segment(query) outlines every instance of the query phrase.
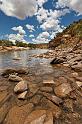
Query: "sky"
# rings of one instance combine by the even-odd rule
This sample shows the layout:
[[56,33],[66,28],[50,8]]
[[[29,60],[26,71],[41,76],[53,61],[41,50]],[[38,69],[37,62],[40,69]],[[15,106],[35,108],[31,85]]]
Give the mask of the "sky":
[[69,24],[73,23],[73,21],[78,21],[76,20],[82,19],[82,0],[0,0],[0,39],[7,39],[14,42],[15,41],[21,41],[29,43],[47,43],[52,39],[55,37],[58,32],[62,32]]

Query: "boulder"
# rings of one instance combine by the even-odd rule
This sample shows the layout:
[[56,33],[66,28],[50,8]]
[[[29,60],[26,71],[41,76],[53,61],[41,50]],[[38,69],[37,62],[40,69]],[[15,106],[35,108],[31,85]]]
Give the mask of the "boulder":
[[57,96],[62,97],[66,97],[72,90],[72,89],[70,85],[71,84],[65,83],[62,84],[54,88],[54,91]]
[[20,99],[24,100],[26,96],[27,92],[28,91],[24,91],[24,92],[19,94],[18,97],[18,99]]
[[11,74],[10,73],[9,78],[10,81],[19,82],[23,80],[22,78],[13,74]]
[[28,84],[23,81],[20,81],[14,88],[14,92],[17,93],[23,92],[27,90],[28,89],[27,85]]
[[60,64],[66,61],[62,58],[55,58],[49,63],[52,64]]

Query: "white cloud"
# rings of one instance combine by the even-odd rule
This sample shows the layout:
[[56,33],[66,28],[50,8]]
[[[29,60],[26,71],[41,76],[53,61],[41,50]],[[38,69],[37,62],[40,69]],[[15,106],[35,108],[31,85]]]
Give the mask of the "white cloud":
[[43,32],[41,33],[34,39],[31,40],[35,43],[48,43],[49,41],[49,33],[47,32]]
[[43,43],[48,43],[49,41],[49,39],[44,38],[40,38],[38,37],[34,39],[32,39],[33,43],[38,43],[36,44]]
[[37,9],[37,1],[35,0],[2,0],[1,4],[2,3],[1,5],[0,3],[0,10],[2,10],[6,15],[16,17],[20,19],[24,19],[29,16],[32,16],[36,13]]
[[[60,21],[61,17],[65,15],[67,13],[69,13],[69,9],[65,9],[61,10],[56,10],[52,11],[54,10],[50,10],[47,12],[47,16],[43,21],[43,22],[40,26],[41,29],[42,27],[42,30],[50,32],[50,31],[55,32],[61,32],[63,28],[62,27],[60,23]],[[52,36],[51,35],[51,37],[52,37]]]
[[48,10],[46,10],[42,7],[41,7],[36,14],[37,19],[40,23],[45,20],[47,19],[48,15]]
[[27,24],[26,27],[30,32],[36,31],[35,30],[33,25],[32,25]]
[[49,37],[49,33],[47,31],[45,32],[40,33],[38,37],[41,38],[48,38]]
[[39,6],[42,7],[43,4],[49,0],[37,0]]
[[58,7],[65,8],[63,7],[68,7],[72,10],[73,10],[80,15],[82,14],[82,0],[58,0],[57,5],[57,9]]
[[24,39],[24,35],[16,34],[10,34],[9,36],[8,34],[8,39],[11,41],[19,41],[26,42]]
[[26,36],[26,32],[24,30],[22,26],[17,26],[19,27],[13,27],[12,29],[13,31],[17,31],[17,34],[11,34],[7,36],[9,40],[15,42],[15,41],[19,41],[26,42],[24,38]]
[[17,26],[19,27],[13,27],[12,30],[17,31],[19,31],[17,32],[21,35],[25,35],[26,33],[23,28],[22,26]]
[[29,37],[32,38],[35,36],[32,34],[30,34]]

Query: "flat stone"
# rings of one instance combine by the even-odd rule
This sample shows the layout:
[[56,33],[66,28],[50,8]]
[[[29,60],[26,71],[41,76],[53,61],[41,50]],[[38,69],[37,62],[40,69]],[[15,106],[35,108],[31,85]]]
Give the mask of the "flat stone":
[[24,100],[26,96],[27,92],[28,91],[24,91],[24,92],[19,94],[18,97],[18,99],[23,99]]
[[46,116],[46,110],[36,110],[32,112],[25,120],[24,124],[44,124],[44,123]]
[[46,84],[51,85],[56,83],[52,80],[43,80],[43,84]]
[[28,104],[27,104],[23,106],[20,107],[16,106],[12,107],[9,112],[6,118],[6,124],[24,124],[25,119],[28,115],[33,109],[33,105],[34,104],[30,103]]
[[14,91],[15,93],[22,92],[26,91],[28,89],[27,85],[28,84],[23,81],[20,82],[15,86]]
[[9,79],[10,81],[19,82],[23,80],[22,78],[13,74],[11,74],[10,76],[9,74]]
[[62,97],[66,97],[72,90],[72,89],[70,85],[71,84],[65,83],[62,84],[54,88],[54,91],[57,96]]

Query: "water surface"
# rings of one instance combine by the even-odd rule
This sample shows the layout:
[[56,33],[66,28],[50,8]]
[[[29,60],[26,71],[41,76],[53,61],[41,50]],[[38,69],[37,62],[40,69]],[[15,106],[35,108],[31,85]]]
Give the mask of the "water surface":
[[[1,70],[5,68],[16,67],[21,67],[30,68],[31,71],[37,74],[41,74],[39,73],[43,74],[47,73],[51,72],[49,73],[53,72],[53,69],[51,65],[50,64],[50,60],[48,59],[42,58],[38,58],[32,57],[30,56],[37,54],[35,55],[47,52],[49,50],[43,49],[37,49],[35,50],[31,50],[17,51],[10,52],[0,53],[0,68]],[[20,60],[15,60],[12,58],[20,58]]]

